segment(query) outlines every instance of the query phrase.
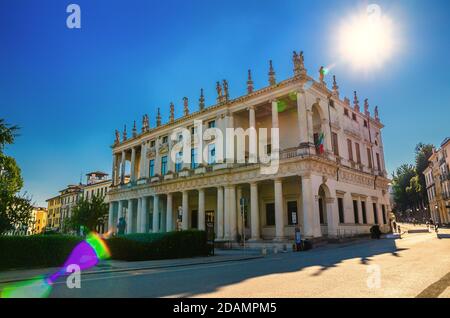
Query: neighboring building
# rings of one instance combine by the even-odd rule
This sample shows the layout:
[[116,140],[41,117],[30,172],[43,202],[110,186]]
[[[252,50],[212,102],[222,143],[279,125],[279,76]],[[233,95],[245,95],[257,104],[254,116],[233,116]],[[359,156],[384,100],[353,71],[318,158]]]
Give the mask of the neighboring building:
[[[217,84],[217,103],[206,109],[202,90],[198,111],[189,114],[188,99],[184,99],[184,117],[174,119],[174,107],[171,103],[169,122],[162,125],[159,110],[156,119],[156,127],[150,128],[147,114],[143,119],[142,132],[138,133],[135,124],[129,139],[124,130],[122,139],[117,131],[113,151],[113,184],[108,194],[110,206],[108,227],[113,230],[121,216],[127,220],[127,232],[159,232],[195,228],[213,228],[217,240],[234,241],[242,234],[254,241],[267,240],[283,241],[293,239],[297,222],[303,236],[311,238],[345,236],[368,232],[372,225],[379,224],[384,232],[389,230],[390,205],[388,187],[389,182],[385,168],[383,143],[381,133],[383,126],[378,116],[378,107],[370,117],[368,101],[364,101],[364,110],[360,111],[359,101],[355,91],[352,107],[348,98],[341,100],[335,78],[332,90],[328,89],[324,81],[325,70],[321,68],[319,82],[308,76],[304,67],[303,55],[294,53],[294,76],[277,84],[272,64],[269,73],[269,86],[254,91],[250,70],[247,83],[247,95],[230,100],[227,82]],[[193,162],[189,163],[171,160],[171,154],[176,144],[173,140],[180,140],[177,129],[186,128],[194,135],[209,128],[242,128],[245,132],[251,126],[261,135],[260,128],[269,128],[267,142],[250,145],[245,141],[245,162],[221,162],[219,154],[242,142],[236,137],[226,136],[222,147],[218,132],[208,141],[194,142],[194,148],[186,156],[204,153],[206,163]],[[250,163],[249,158],[254,156],[257,147],[262,154],[269,153],[274,163],[279,148],[279,169],[267,174],[267,165],[261,159],[256,163]],[[243,197],[245,201],[245,222],[242,222],[239,204]],[[270,128],[279,128],[279,147],[275,133],[272,138]],[[194,120],[201,120],[203,124],[194,126]],[[130,180],[124,178],[129,172]],[[177,156],[184,155],[181,149]]]
[[442,143],[439,150],[434,150],[429,159],[429,165],[424,172],[426,182],[428,199],[429,199],[431,217],[435,222],[444,223],[450,223],[450,159],[448,155],[450,152],[450,138],[446,138]]
[[36,208],[36,214],[34,228],[34,234],[39,234],[43,232],[46,227],[47,223],[48,212],[46,208],[40,207],[38,208]]
[[71,217],[73,208],[78,202],[81,198],[83,194],[83,188],[81,184],[79,185],[69,185],[67,188],[60,191],[61,204],[61,208],[60,229],[63,231],[68,231],[65,227],[65,222]]
[[47,200],[46,201],[48,205],[47,209],[48,211],[48,217],[47,228],[50,230],[58,231],[60,229],[61,209],[61,198],[60,196],[56,196]]
[[[107,194],[111,186],[111,179],[108,179],[108,174],[101,172],[97,171],[86,174],[87,178],[87,182],[86,185],[83,185],[83,198],[90,200],[95,196],[104,197],[106,204],[107,202]],[[101,225],[96,229],[98,233],[104,233],[107,227],[107,223]]]

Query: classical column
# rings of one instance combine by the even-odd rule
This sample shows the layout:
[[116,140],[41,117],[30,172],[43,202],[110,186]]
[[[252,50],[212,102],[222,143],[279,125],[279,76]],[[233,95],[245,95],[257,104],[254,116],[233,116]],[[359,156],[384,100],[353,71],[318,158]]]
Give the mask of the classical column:
[[152,231],[153,233],[157,233],[160,232],[160,227],[159,208],[159,195],[154,195],[153,198],[153,224]]
[[188,230],[189,228],[189,223],[188,206],[189,202],[188,201],[188,191],[183,191],[182,194],[182,230]]
[[161,163],[159,150],[160,144],[160,138],[156,138],[155,143],[155,152],[154,167],[154,171],[155,175],[161,175]]
[[139,170],[139,178],[143,178],[148,177],[148,173],[146,169],[146,165],[147,157],[146,159],[147,147],[145,142],[141,144],[141,152]]
[[113,152],[113,156],[112,173],[111,178],[112,182],[112,186],[115,186],[116,184],[116,183],[117,165],[117,157]]
[[277,100],[273,100],[271,103],[272,107],[272,128],[279,128],[278,113],[278,104]]
[[297,103],[298,123],[300,136],[300,144],[304,144],[308,143],[308,130],[307,119],[306,102],[306,98],[305,93],[302,89],[300,92],[297,92]]
[[131,178],[131,182],[135,182],[136,180],[136,169],[135,165],[136,161],[136,151],[135,147],[132,147],[131,154],[131,165],[130,170]]
[[128,234],[132,233],[133,213],[134,213],[133,208],[133,200],[129,199],[128,201],[127,216],[127,234]]
[[337,219],[338,215],[335,212],[335,203],[336,199],[334,198],[326,198],[327,221],[328,235],[328,237],[336,237],[337,235],[337,227],[339,220]]
[[124,217],[123,216],[123,202],[124,201],[120,200],[118,202],[118,217],[117,222],[119,222],[120,218]]
[[173,231],[173,200],[172,193],[168,193],[167,195],[166,214],[166,231],[168,232]]
[[121,169],[120,182],[122,185],[125,181],[125,164],[126,156],[125,151],[122,151],[121,156]]
[[303,231],[302,235],[308,237],[314,237],[314,223],[313,219],[314,207],[315,200],[312,191],[312,183],[311,176],[301,176],[302,188],[302,199],[303,207],[302,205],[303,213]]
[[141,233],[143,232],[142,221],[142,198],[138,198],[137,205],[137,215],[136,219],[137,221],[137,233]]
[[168,140],[168,147],[167,162],[168,168],[167,166],[167,171],[173,173],[175,172],[175,165],[174,161],[172,159],[172,155],[171,155],[173,143],[173,142],[175,142],[170,139],[170,135],[169,133]]
[[141,223],[142,233],[148,233],[148,217],[147,202],[148,198],[144,196],[141,201]]
[[258,190],[258,186],[256,182],[250,184],[250,195],[251,221],[251,240],[259,240],[260,238],[260,226],[259,213]]
[[253,106],[248,107],[249,113],[249,130],[250,128],[249,135],[249,159],[248,159],[250,163],[256,163],[257,161],[257,141],[256,126],[255,107]]
[[225,212],[224,220],[225,222],[224,226],[225,230],[225,238],[234,241],[236,238],[237,232],[236,201],[236,193],[234,185],[230,185],[225,187],[225,204],[224,208]]
[[284,226],[283,199],[282,184],[282,180],[280,179],[275,179],[274,184],[275,207],[275,231],[276,229],[275,238],[276,240],[280,240],[284,239]]
[[223,191],[223,187],[217,187],[217,239],[223,239],[224,233],[224,223],[223,225],[224,219],[224,215],[223,211],[224,203]]
[[[233,155],[231,158],[231,154],[227,154],[227,153],[226,149],[228,144],[231,145],[231,144],[228,139],[227,141],[227,136],[226,132],[227,128],[234,128],[234,120],[233,113],[230,112],[224,116],[224,140],[223,144],[224,150],[223,157],[224,155],[224,161],[228,163],[233,163],[235,158],[235,143],[233,142],[234,149],[232,149]],[[233,137],[234,139],[234,133],[233,135],[232,139]]]
[[199,189],[198,192],[198,229],[201,230],[205,230],[205,190],[203,189]]
[[112,235],[112,230],[114,227],[114,203],[113,201],[109,203],[109,207],[108,222],[108,230]]
[[237,234],[238,232],[241,236],[243,233],[243,225],[241,212],[241,208],[240,201],[242,197],[242,190],[241,186],[238,186],[237,189],[236,202],[237,220]]

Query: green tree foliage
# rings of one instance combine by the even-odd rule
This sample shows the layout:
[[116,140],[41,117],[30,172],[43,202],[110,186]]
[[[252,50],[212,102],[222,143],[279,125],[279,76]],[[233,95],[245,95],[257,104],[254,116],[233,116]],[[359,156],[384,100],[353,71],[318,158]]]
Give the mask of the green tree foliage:
[[410,209],[414,210],[421,209],[427,205],[428,201],[425,177],[423,173],[428,166],[428,161],[433,152],[433,145],[420,143],[415,148],[415,165],[407,164],[402,165],[393,173],[393,184],[394,198],[397,209],[404,211]]
[[72,210],[72,215],[68,222],[68,227],[78,232],[80,230],[80,226],[85,226],[88,230],[93,231],[99,226],[106,222],[108,215],[108,205],[104,201],[104,196],[94,196],[89,200],[84,198],[80,200]]
[[425,176],[423,173],[429,164],[429,159],[433,152],[433,145],[420,143],[416,146],[415,151],[416,156],[415,159],[416,169],[419,181],[421,187],[420,194],[420,199],[424,204],[428,204],[428,200],[427,193]]
[[411,192],[407,192],[407,188],[411,186],[410,182],[413,177],[416,176],[416,172],[414,166],[408,164],[404,164],[397,168],[393,175],[393,183],[394,199],[397,206],[400,210],[405,210],[411,207]]
[[19,128],[16,126],[11,126],[5,123],[4,119],[0,119],[0,235],[15,228],[27,225],[31,216],[32,206],[31,199],[17,194],[23,186],[23,180],[21,176],[21,171],[13,157],[7,156],[4,152],[5,146],[13,144]]

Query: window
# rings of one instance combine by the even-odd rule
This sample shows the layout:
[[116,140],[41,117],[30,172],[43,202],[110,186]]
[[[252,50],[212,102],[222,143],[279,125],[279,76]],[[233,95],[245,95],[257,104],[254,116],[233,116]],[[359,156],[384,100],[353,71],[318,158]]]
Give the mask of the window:
[[297,201],[288,201],[287,204],[288,221],[288,225],[294,225],[298,224]]
[[349,139],[347,139],[347,143],[348,151],[349,160],[351,161],[355,160],[353,158],[353,154],[352,141]]
[[373,208],[374,218],[374,222],[375,224],[379,224],[377,209],[377,204],[375,203],[373,203]]
[[197,150],[198,149],[192,148],[191,151],[191,167],[192,169],[196,169],[198,167],[198,163],[196,162]]
[[367,128],[368,127],[368,123],[367,120],[364,120],[364,127]]
[[267,203],[266,206],[266,226],[274,226],[275,224],[275,204],[273,203]]
[[355,224],[359,224],[359,215],[358,206],[358,202],[357,200],[353,200],[353,204],[354,216]]
[[209,145],[208,146],[208,164],[214,164],[216,163],[216,159],[215,144],[211,144]]
[[362,207],[362,214],[363,220],[363,224],[367,224],[366,206],[366,202],[362,201],[361,203]]
[[266,151],[267,155],[271,155],[271,144],[267,144],[266,147]]
[[336,133],[332,132],[332,141],[333,153],[337,156],[339,156],[339,152],[338,137]]
[[150,159],[149,168],[149,173],[150,177],[153,177],[154,175],[154,165],[155,161],[153,158],[151,161]]
[[380,157],[379,153],[376,153],[377,167],[379,171],[383,170],[381,168],[381,164]]
[[191,228],[196,229],[198,228],[198,210],[192,210],[191,215]]
[[368,165],[369,169],[372,169],[373,168],[372,161],[372,156],[371,156],[372,154],[370,148],[367,148]]
[[196,131],[196,127],[192,126],[194,127],[191,127],[191,135],[195,135]]
[[181,171],[183,163],[182,159],[183,155],[183,153],[182,152],[178,152],[176,156],[175,171],[176,172],[177,172]]
[[387,224],[386,211],[385,205],[380,206],[382,207],[382,214],[383,220],[383,224]]
[[339,219],[339,223],[345,223],[344,212],[344,207],[343,198],[338,198],[338,203]]
[[330,99],[329,101],[329,105],[334,108],[334,100]]
[[355,113],[352,113],[352,119],[355,121],[357,121],[357,118]]
[[357,163],[359,164],[361,163],[361,159],[360,148],[359,143],[355,143],[356,155],[357,159]]
[[344,111],[344,115],[349,117],[349,113],[348,109],[345,108]]
[[167,173],[167,156],[163,156],[161,159],[161,174],[164,175]]
[[168,142],[168,136],[164,136],[163,138],[162,136],[162,143],[164,144]]
[[324,215],[324,208],[323,203],[324,203],[322,198],[319,198],[318,202],[319,206],[319,212],[320,224],[325,224]]
[[215,120],[211,120],[213,121],[208,122],[208,128],[215,128]]
[[155,147],[155,140],[152,140],[150,143],[150,147],[153,147],[151,148]]

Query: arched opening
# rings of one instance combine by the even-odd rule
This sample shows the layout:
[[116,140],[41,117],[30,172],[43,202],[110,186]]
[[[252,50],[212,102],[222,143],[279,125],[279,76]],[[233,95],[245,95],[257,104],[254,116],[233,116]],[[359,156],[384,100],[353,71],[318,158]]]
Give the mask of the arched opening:
[[321,226],[327,225],[327,209],[326,205],[327,201],[327,197],[324,184],[323,186],[322,184],[319,189],[319,193],[318,194],[319,198],[318,202],[319,206],[319,217]]

